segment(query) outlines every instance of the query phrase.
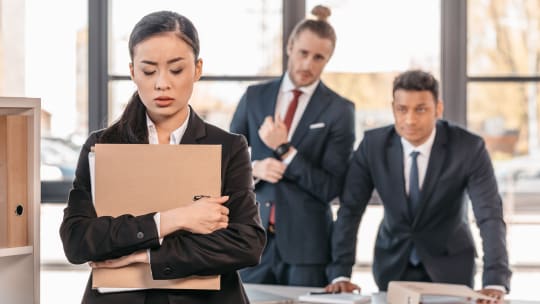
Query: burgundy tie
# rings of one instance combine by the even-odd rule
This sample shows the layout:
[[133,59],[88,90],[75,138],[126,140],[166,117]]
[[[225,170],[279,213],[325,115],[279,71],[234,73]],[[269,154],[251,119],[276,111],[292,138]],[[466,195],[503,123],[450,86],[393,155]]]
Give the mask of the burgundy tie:
[[293,98],[290,103],[287,110],[284,120],[285,125],[286,125],[288,130],[290,129],[294,115],[298,105],[299,98],[302,93],[303,92],[297,89],[293,89],[295,90],[292,90],[293,96]]
[[[289,104],[284,120],[284,122],[288,130],[290,130],[290,129],[294,115],[298,105],[299,96],[302,94],[302,91],[297,89],[293,89],[295,90],[292,90],[293,96],[293,98]],[[270,210],[269,220],[269,224],[273,226],[275,225],[275,203],[272,203]],[[274,227],[270,228],[274,230]]]

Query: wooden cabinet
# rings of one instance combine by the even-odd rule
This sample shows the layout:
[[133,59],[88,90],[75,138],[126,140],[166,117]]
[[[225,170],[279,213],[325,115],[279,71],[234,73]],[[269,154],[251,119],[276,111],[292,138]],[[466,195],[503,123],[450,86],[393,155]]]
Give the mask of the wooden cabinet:
[[40,163],[40,100],[33,98],[0,97],[0,303],[22,304],[33,303],[39,303],[40,269],[39,243],[40,177],[39,173]]

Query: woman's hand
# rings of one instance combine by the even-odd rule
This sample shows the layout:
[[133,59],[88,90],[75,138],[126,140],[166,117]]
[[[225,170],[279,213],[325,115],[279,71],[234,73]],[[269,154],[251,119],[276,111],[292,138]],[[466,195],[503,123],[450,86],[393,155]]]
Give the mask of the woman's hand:
[[193,233],[204,234],[208,234],[220,229],[227,228],[229,220],[229,209],[222,205],[230,199],[227,195],[220,197],[205,197],[178,208],[172,209],[161,213],[160,218],[160,228],[161,236],[163,237],[177,230],[185,230]]
[[118,268],[126,266],[131,264],[138,263],[149,263],[149,260],[147,250],[141,250],[125,256],[119,258],[113,259],[97,262],[90,262],[89,265],[93,268]]

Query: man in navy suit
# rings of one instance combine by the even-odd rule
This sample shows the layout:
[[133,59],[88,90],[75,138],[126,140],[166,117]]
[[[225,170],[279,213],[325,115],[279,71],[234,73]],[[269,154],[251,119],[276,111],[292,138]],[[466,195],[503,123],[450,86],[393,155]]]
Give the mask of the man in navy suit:
[[[384,208],[384,216],[378,232],[374,253],[373,274],[379,289],[386,290],[389,282],[394,280],[438,282],[462,284],[473,286],[476,252],[468,221],[465,191],[469,195],[483,242],[483,293],[500,299],[508,291],[511,273],[509,269],[506,245],[506,227],[503,219],[502,202],[498,192],[492,165],[483,140],[478,136],[438,118],[442,117],[443,105],[438,96],[438,82],[431,74],[416,70],[403,73],[394,80],[392,108],[395,120],[394,125],[367,131],[361,143],[355,152],[348,171],[333,236],[333,262],[329,272],[330,278],[350,278],[352,267],[355,261],[355,245],[358,226],[374,188],[380,195]],[[349,291],[359,287],[344,280],[339,279],[327,287],[327,291]]]
[[[287,71],[280,79],[249,87],[239,102],[230,127],[231,132],[242,134],[246,137],[251,148],[251,156],[256,186],[256,195],[259,202],[262,221],[267,230],[268,240],[260,265],[241,270],[242,281],[252,283],[313,286],[325,286],[328,282],[325,270],[330,260],[330,242],[332,223],[330,203],[341,191],[348,161],[352,153],[354,138],[354,105],[325,86],[320,80],[320,76],[335,47],[335,31],[325,20],[306,20],[298,24],[292,32],[287,48],[289,58]],[[317,7],[324,13],[330,14],[325,7]]]

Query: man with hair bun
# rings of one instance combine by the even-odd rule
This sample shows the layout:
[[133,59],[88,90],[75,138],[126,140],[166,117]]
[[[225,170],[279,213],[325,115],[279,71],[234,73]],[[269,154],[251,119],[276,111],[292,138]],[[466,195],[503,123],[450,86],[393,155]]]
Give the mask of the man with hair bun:
[[325,269],[331,258],[330,241],[332,226],[332,215],[329,203],[339,195],[354,142],[354,105],[324,85],[320,78],[322,71],[330,59],[335,48],[336,36],[334,29],[326,20],[330,15],[330,8],[317,5],[311,12],[318,18],[301,20],[296,26],[289,37],[287,46],[288,62],[287,70],[281,78],[266,83],[250,86],[240,100],[231,124],[230,131],[244,135],[250,147],[256,194],[263,224],[267,231],[268,240],[259,266],[241,270],[242,281],[250,283],[313,286],[325,286],[328,282]]

